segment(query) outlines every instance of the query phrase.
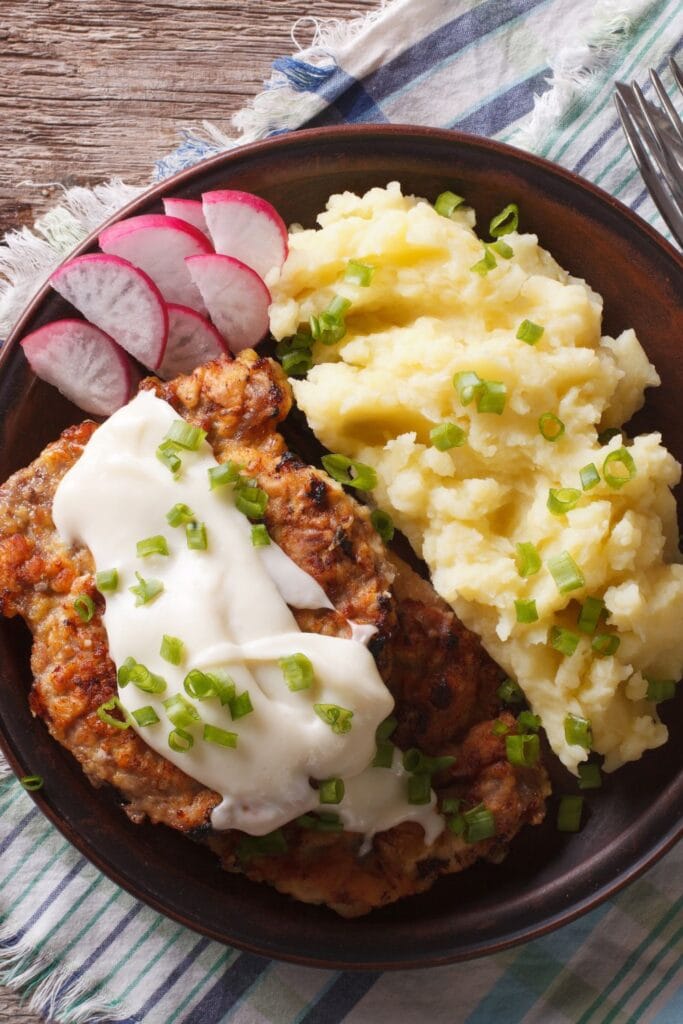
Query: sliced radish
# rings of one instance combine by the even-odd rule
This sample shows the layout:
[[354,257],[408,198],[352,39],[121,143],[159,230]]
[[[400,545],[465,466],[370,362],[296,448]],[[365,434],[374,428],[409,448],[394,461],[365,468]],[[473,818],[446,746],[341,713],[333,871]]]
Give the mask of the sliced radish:
[[201,201],[186,199],[169,197],[162,200],[166,215],[180,219],[195,227],[208,237],[210,237],[208,229],[204,215]]
[[165,355],[162,363],[157,372],[162,379],[168,380],[180,374],[187,374],[203,363],[228,353],[227,345],[215,327],[206,319],[191,308],[175,304],[168,304],[169,332]]
[[70,318],[50,323],[28,335],[20,343],[32,369],[37,376],[56,387],[67,398],[88,413],[104,416],[110,415],[130,399],[135,377],[128,356],[105,332],[85,321]]
[[167,302],[183,304],[202,312],[206,311],[199,292],[191,279],[184,261],[187,256],[213,252],[210,241],[196,228],[177,218],[163,215],[145,215],[128,218],[118,222],[105,229],[99,236],[99,245],[104,252],[123,258],[146,272],[158,287]]
[[197,285],[208,308],[213,322],[225,339],[233,353],[255,346],[266,335],[268,328],[268,309],[270,302],[270,294],[261,277],[253,270],[237,259],[225,255],[212,254],[189,257],[186,262],[191,275]]
[[215,249],[217,253],[234,257],[245,263],[263,277],[274,267],[281,268],[287,254],[287,229],[282,219],[272,205],[258,196],[240,191],[221,190],[204,193],[202,198],[204,214]]

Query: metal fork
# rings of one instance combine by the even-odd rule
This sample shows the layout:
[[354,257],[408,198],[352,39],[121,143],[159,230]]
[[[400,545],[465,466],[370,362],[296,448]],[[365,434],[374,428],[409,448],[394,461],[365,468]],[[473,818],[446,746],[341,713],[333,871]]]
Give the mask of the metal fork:
[[[656,206],[679,243],[683,248],[683,124],[656,71],[650,68],[650,77],[661,106],[646,100],[638,84],[634,81],[631,86],[616,82],[615,104],[629,145],[644,182]],[[683,73],[672,56],[669,65],[675,84],[683,94]]]

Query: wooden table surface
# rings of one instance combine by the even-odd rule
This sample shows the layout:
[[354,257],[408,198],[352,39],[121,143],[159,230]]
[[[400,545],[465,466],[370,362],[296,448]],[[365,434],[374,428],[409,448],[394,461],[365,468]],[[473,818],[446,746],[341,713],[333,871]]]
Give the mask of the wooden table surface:
[[[0,27],[0,121],[3,139],[3,158],[0,162],[0,235],[14,226],[29,224],[60,197],[55,183],[89,185],[116,175],[133,184],[147,183],[155,158],[174,149],[180,128],[208,119],[229,129],[230,117],[259,91],[274,58],[294,51],[290,34],[293,23],[302,16],[347,18],[377,8],[378,0],[77,0],[3,0]],[[0,987],[0,1024],[38,1024],[40,1018],[23,1008],[16,995]],[[311,29],[302,26],[296,38],[304,40]]]

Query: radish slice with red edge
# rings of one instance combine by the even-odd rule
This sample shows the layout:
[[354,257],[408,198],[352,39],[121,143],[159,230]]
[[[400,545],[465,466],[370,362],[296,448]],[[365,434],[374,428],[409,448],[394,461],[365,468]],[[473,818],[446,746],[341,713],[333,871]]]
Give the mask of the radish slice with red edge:
[[97,253],[77,257],[60,266],[49,278],[52,287],[87,318],[149,369],[156,369],[163,359],[168,330],[168,317],[165,303],[157,287],[145,273],[125,260],[112,255]]
[[175,304],[168,304],[169,330],[167,345],[163,361],[157,372],[159,377],[168,380],[181,374],[189,374],[199,365],[228,353],[227,345],[217,329],[206,319],[191,308]]
[[166,215],[177,218],[186,222],[201,231],[205,236],[210,237],[207,224],[204,215],[201,201],[181,198],[168,197],[162,199],[164,210]]
[[124,351],[103,331],[86,321],[71,319],[64,319],[47,324],[28,335],[21,342],[22,349],[34,373],[43,380],[54,386],[67,398],[86,412],[100,416],[109,416],[129,400],[135,379],[130,360]]
[[154,214],[133,217],[122,220],[103,230],[98,239],[100,247],[104,252],[125,259],[148,274],[158,287],[167,302],[183,304],[202,312],[207,312],[197,289],[191,279],[184,261],[187,256],[213,252],[211,244],[201,231],[178,218]]
[[237,259],[225,255],[212,254],[189,257],[186,262],[192,277],[204,298],[213,322],[225,339],[233,353],[258,344],[269,330],[268,309],[270,302],[270,294],[261,277],[253,270]]
[[271,204],[256,195],[240,191],[221,190],[204,193],[202,197],[204,214],[216,253],[231,256],[245,263],[264,278],[272,269],[281,267],[287,255],[288,233],[283,220]]

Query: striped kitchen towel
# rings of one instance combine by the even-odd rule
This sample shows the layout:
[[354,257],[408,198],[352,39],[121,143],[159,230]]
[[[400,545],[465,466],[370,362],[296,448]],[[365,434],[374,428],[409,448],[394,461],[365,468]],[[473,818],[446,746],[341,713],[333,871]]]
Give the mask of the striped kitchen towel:
[[[157,1024],[433,1024],[677,1024],[683,1023],[682,920],[683,847],[671,852],[636,883],[589,914],[544,938],[473,963],[413,972],[348,974],[276,963],[224,947],[174,924],[118,889],[75,851],[33,806],[31,799],[0,763],[0,981],[25,991],[44,1017],[62,1022],[121,1021]],[[614,79],[644,78],[649,65],[664,71],[667,54],[683,50],[683,4],[677,0],[395,0],[365,21],[317,25],[314,45],[275,62],[271,81],[250,109],[237,116],[235,137],[213,124],[185,133],[180,148],[157,163],[158,179],[226,147],[302,126],[352,122],[410,122],[478,132],[531,150],[590,177],[666,233],[632,163],[611,102]],[[15,232],[0,249],[0,336],[7,332],[25,302],[57,260],[136,191],[117,182],[93,190],[70,190],[61,206],[30,231]]]

